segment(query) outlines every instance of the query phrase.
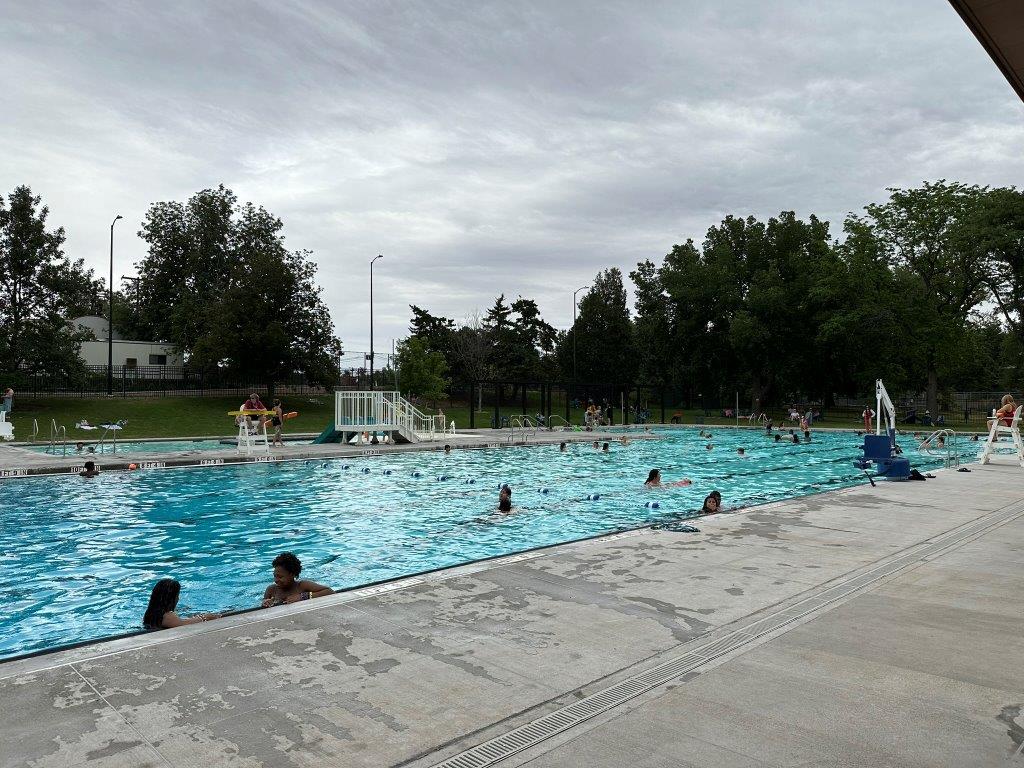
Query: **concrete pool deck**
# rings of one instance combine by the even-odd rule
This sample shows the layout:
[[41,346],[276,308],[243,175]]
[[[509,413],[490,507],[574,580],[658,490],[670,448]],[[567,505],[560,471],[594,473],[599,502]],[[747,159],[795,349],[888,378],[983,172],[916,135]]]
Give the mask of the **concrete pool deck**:
[[1024,618],[1018,604],[1024,552],[1024,469],[1002,464],[941,473],[924,483],[882,483],[791,500],[697,521],[698,534],[646,529],[575,543],[220,621],[0,664],[0,766],[245,766],[381,766],[479,768],[489,765],[559,768],[566,766],[1024,766]]

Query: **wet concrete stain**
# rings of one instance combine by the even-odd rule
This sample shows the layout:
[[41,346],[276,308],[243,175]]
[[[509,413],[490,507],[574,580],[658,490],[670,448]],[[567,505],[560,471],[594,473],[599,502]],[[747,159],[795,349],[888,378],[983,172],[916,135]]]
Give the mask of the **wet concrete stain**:
[[724,589],[724,591],[731,595],[738,596],[744,594],[744,590],[740,588],[736,587],[732,587]]
[[996,717],[997,720],[1008,726],[1007,734],[1012,743],[1011,750],[1014,753],[1024,742],[1024,723],[1018,722],[1024,703],[1005,705]]

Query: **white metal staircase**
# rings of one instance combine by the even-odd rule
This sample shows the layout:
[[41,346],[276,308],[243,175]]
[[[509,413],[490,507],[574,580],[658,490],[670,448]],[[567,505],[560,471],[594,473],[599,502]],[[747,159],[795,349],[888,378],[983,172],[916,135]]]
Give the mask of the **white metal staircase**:
[[408,442],[433,441],[445,433],[444,416],[425,415],[397,392],[373,391],[335,392],[335,430],[344,436],[366,432],[380,432],[391,433],[397,442]]

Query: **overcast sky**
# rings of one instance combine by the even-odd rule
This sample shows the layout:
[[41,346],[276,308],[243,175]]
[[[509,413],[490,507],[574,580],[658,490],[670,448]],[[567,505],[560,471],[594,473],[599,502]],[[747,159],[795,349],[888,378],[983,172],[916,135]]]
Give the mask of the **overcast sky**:
[[130,274],[145,250],[136,233],[149,202],[180,199],[219,182],[283,218],[288,246],[313,250],[328,306],[347,351],[368,348],[368,261],[375,253],[375,334],[379,351],[407,332],[410,302],[455,318],[490,305],[498,292],[536,298],[547,320],[562,328],[572,321],[572,291],[608,265],[628,271],[644,257],[657,261],[677,242],[701,235],[727,213],[764,217],[789,209],[826,218],[839,233],[844,214],[885,197],[884,189],[940,178],[985,184],[1020,184],[1024,174],[1024,106],[945,0],[582,2],[381,2],[0,2],[0,190],[28,183],[51,208],[51,223],[67,228],[66,251],[106,274],[109,222],[119,212],[115,275]]

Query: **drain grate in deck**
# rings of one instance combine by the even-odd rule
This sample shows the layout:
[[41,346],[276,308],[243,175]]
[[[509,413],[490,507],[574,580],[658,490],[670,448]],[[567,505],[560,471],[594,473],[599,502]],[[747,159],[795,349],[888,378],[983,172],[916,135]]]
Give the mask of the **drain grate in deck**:
[[778,630],[806,616],[824,610],[839,600],[933,554],[962,542],[980,532],[1001,524],[1024,513],[1024,503],[1017,503],[940,536],[890,560],[884,561],[865,573],[850,578],[773,615],[744,626],[725,636],[553,712],[546,714],[524,725],[436,764],[433,768],[487,768],[626,702],[633,698],[670,682],[750,643],[762,636]]

